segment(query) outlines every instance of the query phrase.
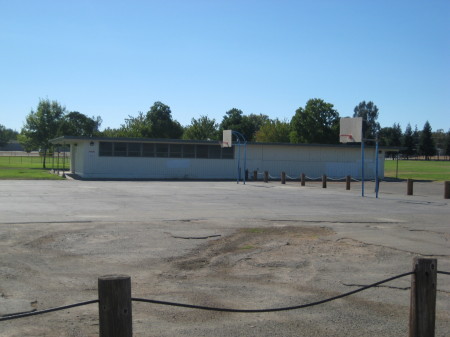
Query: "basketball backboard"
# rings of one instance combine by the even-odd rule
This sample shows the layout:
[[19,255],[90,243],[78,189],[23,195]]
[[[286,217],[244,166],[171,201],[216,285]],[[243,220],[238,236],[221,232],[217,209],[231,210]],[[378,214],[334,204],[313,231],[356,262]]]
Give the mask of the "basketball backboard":
[[222,147],[232,147],[232,130],[223,130],[223,139],[221,143],[220,143]]
[[363,117],[359,117],[351,118],[348,117],[340,119],[340,128],[339,139],[341,143],[356,142],[361,142],[362,138]]

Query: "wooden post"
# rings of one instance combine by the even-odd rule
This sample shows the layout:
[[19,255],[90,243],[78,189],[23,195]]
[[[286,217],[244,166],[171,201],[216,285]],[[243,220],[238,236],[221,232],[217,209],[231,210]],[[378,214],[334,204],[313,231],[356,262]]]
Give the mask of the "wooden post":
[[286,182],[286,174],[283,170],[283,172],[281,172],[281,184],[285,184]]
[[258,171],[254,170],[253,173],[253,180],[256,181],[258,180]]
[[327,176],[324,174],[323,173],[322,180],[322,188],[327,188]]
[[303,172],[301,175],[301,186],[305,186],[305,175]]
[[99,321],[100,337],[132,337],[132,315],[131,292],[131,277],[124,275],[109,275],[107,276],[103,276],[98,279],[99,311]]
[[415,257],[413,265],[414,273],[412,276],[411,285],[411,297],[409,335],[409,337],[435,337],[435,317],[436,299],[437,277],[437,259],[428,259]]
[[268,171],[264,171],[264,182],[267,183],[269,179],[269,172]]
[[450,181],[445,181],[444,184],[444,198],[446,199],[450,199]]
[[351,186],[351,177],[352,176],[348,175],[346,177],[346,190],[350,190]]
[[413,179],[407,179],[407,195],[413,195]]

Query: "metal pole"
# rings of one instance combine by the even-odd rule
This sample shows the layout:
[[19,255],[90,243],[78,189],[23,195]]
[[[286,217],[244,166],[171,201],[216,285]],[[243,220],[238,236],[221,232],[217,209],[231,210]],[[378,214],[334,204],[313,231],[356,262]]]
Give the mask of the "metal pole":
[[396,179],[398,179],[398,172],[399,158],[399,152],[397,152],[396,169]]
[[362,196],[363,198],[364,196],[364,160],[365,162],[364,153],[364,138],[362,138],[361,143],[361,153],[362,169],[361,168],[362,175],[361,180],[362,186],[361,184],[362,192],[361,190]]
[[378,137],[377,136],[376,145],[376,170],[375,176],[376,174],[375,181],[375,186],[376,198],[378,198],[379,186],[379,180],[378,176],[379,172],[378,167],[379,156],[378,151],[378,145],[379,145],[378,141]]
[[245,175],[246,171],[246,149],[247,143],[244,138],[244,178],[243,183],[245,186],[246,180],[246,173]]
[[237,177],[237,184],[239,183],[240,179],[240,156],[241,158],[240,151],[240,141],[238,138],[238,156]]

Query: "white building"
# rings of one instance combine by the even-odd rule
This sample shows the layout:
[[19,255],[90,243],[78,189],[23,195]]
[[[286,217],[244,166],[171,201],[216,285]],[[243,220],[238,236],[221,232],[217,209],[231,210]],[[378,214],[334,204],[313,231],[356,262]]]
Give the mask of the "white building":
[[[246,147],[235,144],[229,148],[222,148],[217,141],[201,141],[158,139],[83,137],[64,136],[52,140],[52,144],[70,145],[71,173],[86,179],[188,179],[203,180],[214,179],[221,180],[236,179],[239,166],[243,175],[244,167],[248,169],[250,178],[255,170],[261,173],[267,170],[271,176],[279,177],[283,170],[288,176],[297,178],[304,172],[308,177],[317,178],[325,174],[332,179],[343,178],[348,175],[361,179],[361,149],[359,145],[290,144],[280,143],[247,143]],[[375,147],[365,146],[365,179],[375,179]],[[386,151],[395,149],[379,148],[379,177],[384,178],[384,156]]]

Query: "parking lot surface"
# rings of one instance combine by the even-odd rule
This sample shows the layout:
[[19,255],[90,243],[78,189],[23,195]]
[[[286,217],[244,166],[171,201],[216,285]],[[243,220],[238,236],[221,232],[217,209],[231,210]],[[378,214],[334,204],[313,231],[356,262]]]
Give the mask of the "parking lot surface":
[[[133,296],[209,306],[245,309],[283,307],[311,302],[334,296],[410,270],[414,256],[438,258],[438,270],[450,271],[450,200],[443,199],[444,183],[414,183],[414,196],[406,196],[406,182],[381,182],[379,198],[375,198],[373,183],[365,183],[365,198],[361,197],[361,183],[353,183],[350,191],[345,190],[345,182],[330,182],[325,190],[320,183],[307,182],[305,188],[293,180],[282,186],[279,182],[229,182],[157,181],[0,181],[0,315],[44,309],[97,298],[97,278],[111,273],[131,275]],[[301,310],[272,313],[244,314],[210,312],[137,303],[133,305],[133,336],[406,336],[408,329],[410,276],[343,299]],[[63,311],[0,323],[1,336],[98,336],[98,309],[96,304]],[[450,276],[438,275],[436,336],[450,336]]]

